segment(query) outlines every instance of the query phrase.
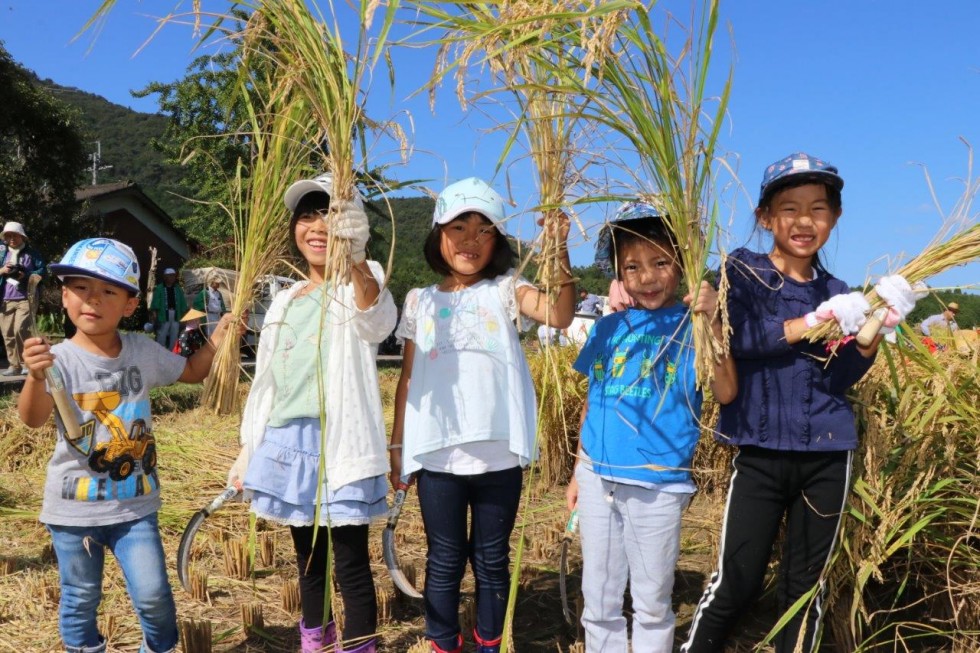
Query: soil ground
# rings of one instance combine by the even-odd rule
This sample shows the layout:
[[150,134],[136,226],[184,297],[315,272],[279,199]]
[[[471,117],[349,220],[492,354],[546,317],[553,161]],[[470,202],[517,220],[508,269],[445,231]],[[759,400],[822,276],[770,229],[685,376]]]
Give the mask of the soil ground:
[[[191,408],[196,398],[193,392],[184,397],[157,397],[155,411],[171,411],[155,418],[164,506],[160,522],[180,619],[211,622],[213,651],[298,651],[297,611],[284,606],[284,589],[297,578],[289,531],[261,522],[257,526],[257,550],[261,552],[263,540],[273,555],[255,562],[253,579],[236,579],[227,570],[224,549],[233,546],[250,532],[246,505],[231,503],[207,521],[196,538],[193,556],[194,568],[207,574],[207,598],[198,601],[180,587],[175,573],[177,544],[190,516],[221,491],[226,473],[237,452],[237,417],[216,418],[204,409]],[[0,651],[61,651],[57,627],[58,575],[45,528],[37,522],[45,465],[53,444],[53,427],[30,432],[18,424],[12,407],[6,407],[0,424],[0,587]],[[558,653],[578,650],[579,629],[564,620],[559,591],[559,542],[566,518],[562,489],[532,481],[527,508],[522,507],[526,537],[514,629],[514,650],[524,653]],[[721,507],[720,498],[696,496],[684,519],[681,556],[675,584],[678,646],[713,564]],[[418,644],[423,632],[421,603],[396,595],[381,558],[381,524],[372,531],[371,550],[382,615],[379,650],[387,653],[428,650]],[[100,623],[112,651],[137,651],[141,635],[116,563],[108,556]],[[398,550],[403,567],[416,569],[416,586],[422,588],[425,547],[417,499],[410,493],[397,533]],[[578,542],[571,545],[569,591],[572,602],[577,602],[580,564]],[[261,605],[263,627],[247,635],[243,627],[242,606]],[[464,630],[472,621],[472,576],[466,575],[462,613]],[[759,640],[766,630],[752,618],[743,630],[746,642]],[[765,600],[755,614],[768,622]],[[390,373],[384,394],[390,404]],[[751,650],[747,643],[731,650]]]

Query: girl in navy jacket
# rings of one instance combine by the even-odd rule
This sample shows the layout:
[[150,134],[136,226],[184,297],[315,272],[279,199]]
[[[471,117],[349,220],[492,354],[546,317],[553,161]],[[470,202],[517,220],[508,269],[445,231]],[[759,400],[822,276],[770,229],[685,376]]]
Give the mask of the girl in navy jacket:
[[[854,415],[844,393],[871,368],[881,335],[866,348],[847,337],[831,358],[824,344],[807,342],[802,338],[807,329],[824,321],[837,320],[845,334],[857,332],[870,308],[862,293],[849,293],[847,285],[824,270],[817,256],[842,214],[841,191],[844,182],[833,165],[799,152],[777,162],[766,170],[755,215],[758,225],[772,234],[773,246],[767,255],[739,249],[730,254],[726,266],[730,287],[727,304],[732,331],[731,350],[737,371],[738,393],[734,401],[721,407],[717,439],[738,446],[724,518],[718,565],[696,611],[688,640],[681,650],[690,653],[724,650],[725,640],[743,612],[759,594],[777,534],[785,517],[786,527],[777,588],[778,609],[781,615],[812,588],[817,590],[775,637],[776,653],[815,650],[823,607],[825,573],[833,552],[849,488],[852,455],[858,444]],[[915,303],[909,288],[902,306],[887,323],[896,324]],[[893,281],[908,286],[901,277],[887,277]]]

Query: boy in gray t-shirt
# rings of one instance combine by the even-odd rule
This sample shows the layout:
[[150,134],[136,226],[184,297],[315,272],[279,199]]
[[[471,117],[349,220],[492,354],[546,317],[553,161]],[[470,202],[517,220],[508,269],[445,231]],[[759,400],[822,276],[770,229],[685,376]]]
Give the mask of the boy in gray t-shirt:
[[[77,332],[71,339],[52,347],[41,337],[25,341],[24,360],[30,372],[18,401],[18,413],[26,425],[36,428],[46,424],[55,404],[46,380],[62,382],[69,398],[65,405],[70,415],[55,413],[58,438],[48,466],[40,521],[48,527],[58,559],[61,590],[59,625],[66,650],[72,653],[94,653],[105,650],[105,640],[98,632],[96,617],[101,595],[105,548],[110,548],[121,567],[143,631],[142,652],[159,653],[175,650],[178,640],[175,605],[166,574],[165,560],[157,523],[160,504],[156,448],[150,411],[149,388],[180,382],[200,382],[208,375],[216,348],[229,330],[231,316],[225,316],[212,334],[210,344],[187,359],[168,351],[143,335],[117,331],[120,320],[133,314],[139,302],[139,265],[131,249],[116,240],[97,238],[78,241],[50,271],[62,280],[62,303]],[[66,429],[65,422],[79,426]]]

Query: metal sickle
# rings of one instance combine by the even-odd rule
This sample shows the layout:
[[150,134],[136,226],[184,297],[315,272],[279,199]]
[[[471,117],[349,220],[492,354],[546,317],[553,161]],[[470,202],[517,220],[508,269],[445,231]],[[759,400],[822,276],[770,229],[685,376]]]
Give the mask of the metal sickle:
[[390,510],[386,526],[382,535],[384,561],[394,584],[404,594],[413,598],[424,598],[409,581],[400,568],[395,547],[394,534],[406,496],[406,485],[396,489],[392,506]]
[[562,537],[560,560],[560,567],[559,584],[563,613],[566,621],[570,624],[574,624],[573,614],[569,606],[566,583],[567,571],[567,561],[569,545],[573,539],[577,529],[579,517],[577,507],[571,514]]
[[190,591],[189,566],[190,556],[193,540],[205,519],[222,507],[226,502],[236,496],[240,491],[234,487],[227,487],[223,492],[203,508],[197,511],[191,518],[182,535],[177,552],[177,576],[185,590]]

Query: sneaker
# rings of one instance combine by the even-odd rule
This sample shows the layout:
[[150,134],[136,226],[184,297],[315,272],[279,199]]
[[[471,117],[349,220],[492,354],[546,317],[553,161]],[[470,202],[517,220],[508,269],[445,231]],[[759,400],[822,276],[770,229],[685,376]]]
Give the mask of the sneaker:
[[30,369],[25,366],[23,366],[20,371],[20,374],[26,376],[30,374]]
[[3,377],[4,376],[14,376],[18,375],[20,371],[19,368],[9,367],[1,373]]

